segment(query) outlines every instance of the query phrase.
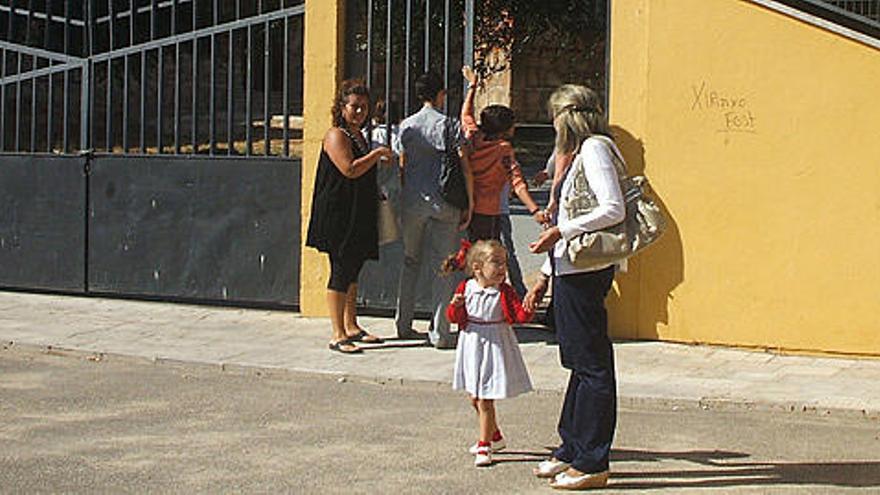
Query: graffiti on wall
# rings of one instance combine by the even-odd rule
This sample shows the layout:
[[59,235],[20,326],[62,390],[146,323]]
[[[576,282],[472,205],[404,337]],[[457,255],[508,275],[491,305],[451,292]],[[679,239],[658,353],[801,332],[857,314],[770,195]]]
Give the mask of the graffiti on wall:
[[747,98],[741,94],[730,92],[719,91],[703,80],[700,84],[691,85],[692,94],[691,111],[707,114],[711,116],[716,126],[715,132],[726,133],[757,133],[756,122],[757,120]]

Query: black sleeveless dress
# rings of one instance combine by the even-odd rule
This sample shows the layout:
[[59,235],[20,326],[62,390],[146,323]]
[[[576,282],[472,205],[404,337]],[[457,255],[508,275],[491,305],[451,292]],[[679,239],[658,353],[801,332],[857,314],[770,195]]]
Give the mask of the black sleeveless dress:
[[[333,259],[352,261],[357,260],[378,259],[378,200],[377,173],[375,165],[366,173],[355,179],[346,178],[338,169],[322,146],[315,179],[310,219],[305,245],[329,254]],[[366,153],[348,131],[343,129],[351,142],[354,159],[362,158]]]

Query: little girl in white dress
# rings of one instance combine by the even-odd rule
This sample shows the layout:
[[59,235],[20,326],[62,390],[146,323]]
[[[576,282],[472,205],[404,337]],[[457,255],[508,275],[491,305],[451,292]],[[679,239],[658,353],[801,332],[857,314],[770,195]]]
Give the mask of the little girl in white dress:
[[453,389],[468,391],[472,405],[478,413],[480,430],[479,440],[470,450],[475,456],[475,466],[489,466],[492,462],[492,452],[503,449],[506,444],[497,423],[494,404],[495,400],[513,397],[532,390],[531,382],[520,351],[518,342],[510,324],[530,321],[533,315],[525,311],[515,290],[505,282],[507,273],[507,252],[496,240],[480,240],[468,249],[467,242],[461,249],[467,251],[466,257],[458,262],[472,276],[459,285],[447,310],[447,318],[458,325],[460,331],[457,345]]

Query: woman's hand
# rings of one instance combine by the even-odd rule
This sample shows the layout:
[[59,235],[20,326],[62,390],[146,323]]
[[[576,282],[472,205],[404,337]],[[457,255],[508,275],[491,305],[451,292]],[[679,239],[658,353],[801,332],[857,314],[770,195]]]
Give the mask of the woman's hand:
[[523,308],[527,311],[533,313],[535,312],[539,304],[543,299],[548,287],[548,278],[541,276],[537,282],[529,289],[523,300]]
[[542,253],[551,249],[562,236],[557,226],[554,226],[541,232],[538,238],[535,242],[529,244],[529,250],[533,253]]
[[545,226],[550,223],[550,217],[546,210],[537,209],[532,215],[533,219],[540,225]]
[[462,74],[465,79],[468,83],[470,88],[476,88],[478,81],[478,77],[474,71],[470,66],[466,65],[462,67]]
[[379,163],[383,163],[384,164],[388,162],[392,159],[394,154],[392,150],[385,146],[379,146],[371,152]]

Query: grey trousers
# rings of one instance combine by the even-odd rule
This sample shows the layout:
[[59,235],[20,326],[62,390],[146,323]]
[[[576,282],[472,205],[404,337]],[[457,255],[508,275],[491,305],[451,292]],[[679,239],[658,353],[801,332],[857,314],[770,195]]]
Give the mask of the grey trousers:
[[412,204],[402,203],[401,208],[401,226],[404,249],[404,265],[401,271],[395,320],[398,334],[405,335],[411,332],[419,278],[423,263],[427,263],[430,268],[430,279],[421,282],[431,284],[431,301],[432,321],[430,327],[429,338],[432,344],[439,347],[450,346],[454,341],[450,333],[450,325],[445,316],[445,309],[451,299],[456,278],[452,275],[446,276],[439,273],[440,264],[445,257],[457,250],[457,240],[459,236],[457,228],[461,213],[457,208],[445,204],[438,208],[425,201],[418,201]]

